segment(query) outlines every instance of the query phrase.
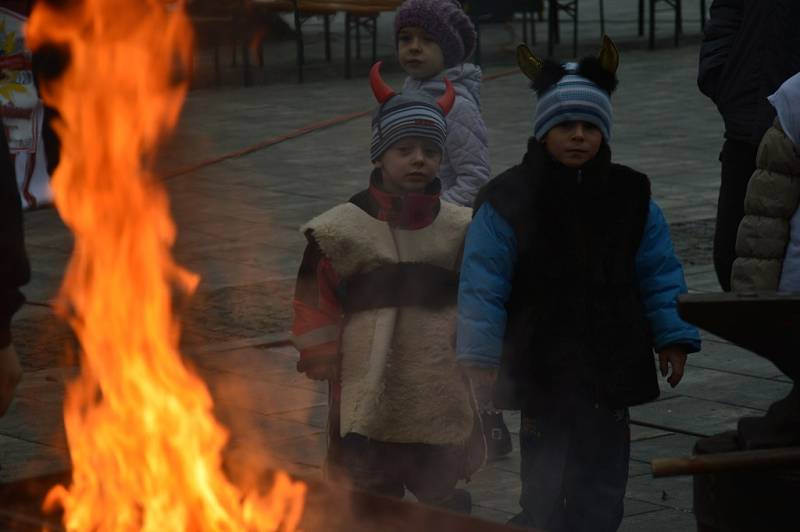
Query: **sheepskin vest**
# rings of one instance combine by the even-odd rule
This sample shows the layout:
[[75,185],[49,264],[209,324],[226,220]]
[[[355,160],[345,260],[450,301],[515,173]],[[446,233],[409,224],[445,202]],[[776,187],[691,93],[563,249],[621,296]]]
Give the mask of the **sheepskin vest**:
[[513,227],[517,241],[517,258],[510,297],[507,303],[507,328],[496,402],[503,406],[533,410],[547,407],[554,396],[566,401],[580,394],[617,408],[646,402],[659,396],[650,331],[639,292],[634,260],[643,234],[649,208],[650,186],[646,176],[629,168],[610,163],[610,149],[604,144],[597,156],[578,171],[555,162],[540,144],[532,140],[523,162],[495,179],[478,200],[489,202]]
[[732,272],[732,287],[735,292],[752,291],[777,291],[779,283],[785,254],[790,235],[790,221],[800,203],[800,158],[796,155],[792,141],[787,137],[777,121],[764,135],[757,154],[757,168],[749,181],[744,205],[745,215],[739,226],[736,244],[737,258],[734,262]]
[[309,222],[302,231],[311,231],[323,254],[328,257],[341,281],[341,300],[345,315],[341,341],[341,379],[340,434],[357,433],[379,441],[403,443],[462,444],[467,440],[473,425],[470,396],[456,365],[453,343],[460,252],[472,210],[442,202],[440,210],[431,224],[416,230],[403,230],[375,218],[352,203],[339,205]]

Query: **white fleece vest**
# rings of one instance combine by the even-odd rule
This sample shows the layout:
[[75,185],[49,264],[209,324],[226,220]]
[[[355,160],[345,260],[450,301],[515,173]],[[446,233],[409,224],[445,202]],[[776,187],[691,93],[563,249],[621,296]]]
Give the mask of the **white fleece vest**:
[[[454,343],[456,314],[454,306],[433,310],[420,307],[382,308],[352,313],[347,317],[342,336],[342,392],[340,410],[341,435],[356,433],[380,441],[404,443],[461,444],[468,438],[473,424],[469,393],[455,364]],[[416,230],[392,229],[388,223],[375,219],[353,204],[342,204],[313,219],[301,229],[304,233],[310,229],[324,256],[329,257],[336,272],[343,281],[356,274],[368,272],[382,265],[404,262],[425,263],[456,271],[462,245],[472,210],[442,202],[439,214],[430,226]]]

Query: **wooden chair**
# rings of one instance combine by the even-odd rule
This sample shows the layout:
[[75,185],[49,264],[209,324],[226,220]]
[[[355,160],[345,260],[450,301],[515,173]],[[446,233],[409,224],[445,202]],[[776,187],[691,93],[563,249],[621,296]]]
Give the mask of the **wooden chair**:
[[[477,66],[481,64],[482,49],[481,28],[488,23],[500,22],[496,9],[496,4],[491,0],[471,0],[463,2],[465,12],[469,15],[475,27],[477,36],[473,61]],[[513,24],[513,19],[518,12],[522,15],[522,41],[533,46],[536,42],[536,30],[535,26],[536,16],[540,12],[539,8],[544,0],[509,0],[501,15],[509,15]]]
[[376,61],[377,49],[377,18],[380,13],[393,11],[401,4],[403,0],[291,0],[295,4],[294,11],[295,30],[297,42],[297,58],[298,82],[303,83],[303,67],[305,63],[305,45],[303,40],[302,25],[310,16],[326,15],[326,59],[330,61],[330,36],[328,16],[344,12],[345,34],[345,76],[348,80],[352,74],[352,42],[354,33],[356,44],[356,57],[361,58],[361,29],[366,30],[371,37],[372,43],[372,61]]
[[[657,11],[656,7],[659,2],[663,2],[675,11],[674,46],[679,46],[679,36],[683,33],[682,22],[682,0],[649,0],[650,7],[649,28],[649,49],[655,49],[655,15]],[[644,33],[644,0],[639,0],[639,34],[641,37]],[[707,15],[706,0],[700,0],[700,26],[702,31],[704,29]]]
[[239,23],[239,14],[241,7],[241,0],[222,0],[218,1],[206,0],[195,0],[188,5],[187,13],[195,31],[198,48],[207,45],[213,49],[213,58],[215,82],[219,87],[221,80],[220,49],[227,44],[231,45],[233,55],[232,60],[235,64],[236,59],[237,33],[237,27]]

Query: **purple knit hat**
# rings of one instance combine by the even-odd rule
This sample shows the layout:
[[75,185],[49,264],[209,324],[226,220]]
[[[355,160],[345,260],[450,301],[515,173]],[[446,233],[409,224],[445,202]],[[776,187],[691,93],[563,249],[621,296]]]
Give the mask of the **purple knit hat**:
[[395,27],[395,36],[404,27],[420,27],[433,38],[442,50],[445,68],[450,68],[464,62],[474,50],[477,38],[475,28],[468,16],[463,10],[458,2],[454,0],[407,0],[396,10]]

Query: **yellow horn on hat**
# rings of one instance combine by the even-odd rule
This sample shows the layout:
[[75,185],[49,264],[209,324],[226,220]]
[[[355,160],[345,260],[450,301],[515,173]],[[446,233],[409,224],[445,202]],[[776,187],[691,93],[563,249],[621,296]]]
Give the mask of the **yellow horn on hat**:
[[517,59],[518,65],[522,72],[532,81],[536,79],[541,72],[544,62],[537,56],[524,44],[520,44],[517,48]]
[[603,35],[602,45],[599,57],[600,63],[603,69],[615,75],[619,65],[619,52],[615,44],[608,35]]

